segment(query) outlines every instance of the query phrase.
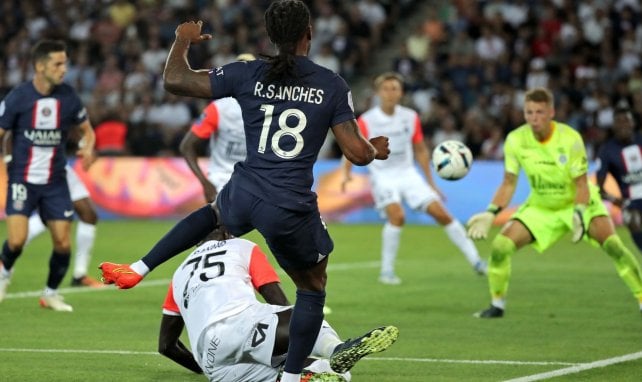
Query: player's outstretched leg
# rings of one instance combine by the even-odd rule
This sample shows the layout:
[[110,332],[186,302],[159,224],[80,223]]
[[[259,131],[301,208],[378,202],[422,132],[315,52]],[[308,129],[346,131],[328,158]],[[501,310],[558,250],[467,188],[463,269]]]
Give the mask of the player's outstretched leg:
[[333,370],[338,373],[344,373],[351,369],[360,359],[370,354],[383,351],[393,344],[397,340],[399,333],[398,327],[393,326],[384,326],[370,331],[362,336],[352,340],[348,339],[343,343],[338,345],[330,358],[330,365]]

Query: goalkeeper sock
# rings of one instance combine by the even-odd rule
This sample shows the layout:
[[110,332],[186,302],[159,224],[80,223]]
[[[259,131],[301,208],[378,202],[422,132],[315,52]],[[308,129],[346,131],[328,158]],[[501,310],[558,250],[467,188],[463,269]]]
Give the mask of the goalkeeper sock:
[[639,263],[629,250],[624,245],[618,235],[614,234],[606,239],[602,245],[602,247],[607,254],[612,258],[619,276],[629,288],[638,301],[642,302],[642,272]]
[[393,225],[387,221],[384,225],[382,232],[382,242],[381,265],[381,275],[391,275],[395,273],[395,264],[399,246],[402,227]]
[[458,220],[454,220],[444,227],[447,234],[452,243],[456,245],[465,256],[469,263],[474,266],[481,260],[478,252],[472,240],[467,237],[465,229]]
[[177,223],[141,260],[145,263],[150,270],[154,268],[185,250],[190,248],[197,244],[216,228],[218,224],[216,214],[211,205],[207,205],[195,211]]
[[511,257],[516,251],[516,246],[514,242],[504,235],[498,234],[492,242],[490,259],[488,265],[488,277],[490,290],[493,300],[499,304],[504,299],[507,292],[511,271]]

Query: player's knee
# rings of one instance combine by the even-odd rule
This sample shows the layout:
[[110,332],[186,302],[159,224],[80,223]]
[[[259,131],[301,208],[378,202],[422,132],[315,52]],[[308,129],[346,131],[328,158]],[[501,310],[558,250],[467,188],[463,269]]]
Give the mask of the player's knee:
[[25,239],[20,239],[8,238],[7,241],[7,245],[10,251],[15,252],[20,252],[22,251],[26,241],[26,237]]
[[502,262],[510,256],[516,251],[516,246],[514,242],[510,239],[504,235],[498,234],[494,239],[491,245],[491,259],[496,262]]
[[403,226],[405,223],[405,216],[402,214],[396,214],[396,215],[388,217],[389,223],[392,225],[399,227]]

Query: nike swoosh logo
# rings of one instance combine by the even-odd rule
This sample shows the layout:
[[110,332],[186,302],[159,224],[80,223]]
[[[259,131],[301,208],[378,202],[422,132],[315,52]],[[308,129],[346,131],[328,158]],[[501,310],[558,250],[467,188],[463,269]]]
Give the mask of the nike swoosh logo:
[[318,263],[319,263],[324,260],[327,256],[328,255],[323,255],[319,253],[318,256],[317,264]]
[[72,210],[68,211],[64,211],[63,214],[66,218],[71,217],[74,213],[74,211]]

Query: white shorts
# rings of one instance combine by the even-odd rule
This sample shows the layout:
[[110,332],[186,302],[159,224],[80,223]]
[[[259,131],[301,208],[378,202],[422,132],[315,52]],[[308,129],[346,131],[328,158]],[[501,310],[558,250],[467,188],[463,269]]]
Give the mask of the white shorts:
[[427,182],[413,167],[402,172],[388,173],[381,173],[371,174],[370,179],[375,206],[378,210],[383,211],[389,204],[405,202],[408,206],[414,210],[425,212],[428,205],[435,201],[440,201],[439,195],[429,186]]
[[209,381],[222,382],[241,382],[245,381],[260,382],[272,382],[276,380],[279,370],[272,358],[278,320],[277,312],[288,310],[290,306],[277,306],[257,302],[256,304],[238,314],[216,322],[207,328],[201,336],[197,348],[201,359],[199,363]]
[[72,202],[75,202],[90,197],[89,191],[71,166],[67,165],[66,167],[67,181],[69,189]]

